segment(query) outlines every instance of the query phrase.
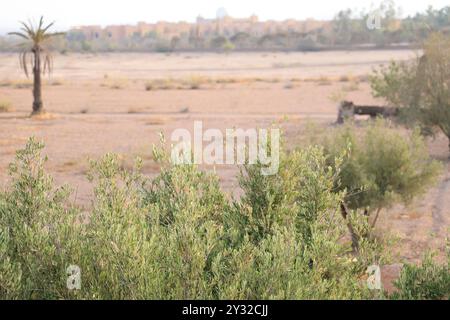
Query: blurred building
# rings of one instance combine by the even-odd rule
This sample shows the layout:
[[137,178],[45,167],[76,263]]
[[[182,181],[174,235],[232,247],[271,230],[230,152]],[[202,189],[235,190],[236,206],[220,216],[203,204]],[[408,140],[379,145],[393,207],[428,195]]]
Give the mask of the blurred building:
[[259,21],[258,17],[254,15],[248,18],[243,18],[239,19],[233,18],[221,11],[215,19],[206,19],[199,16],[195,23],[181,22],[174,23],[161,21],[156,23],[150,23],[140,22],[136,25],[117,25],[107,26],[103,28],[99,26],[83,26],[77,27],[72,30],[83,34],[86,40],[92,40],[102,38],[106,38],[119,41],[126,38],[134,36],[146,37],[152,34],[160,38],[169,40],[175,37],[182,37],[188,35],[204,38],[218,36],[231,37],[240,33],[244,33],[254,37],[258,37],[283,33],[308,33],[323,27],[330,22],[312,20],[300,21],[295,20],[277,21]]

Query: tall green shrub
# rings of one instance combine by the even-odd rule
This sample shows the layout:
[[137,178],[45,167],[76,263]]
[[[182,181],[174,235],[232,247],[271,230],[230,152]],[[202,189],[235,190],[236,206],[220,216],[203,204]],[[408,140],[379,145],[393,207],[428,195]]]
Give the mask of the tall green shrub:
[[384,208],[388,208],[394,204],[400,202],[408,204],[416,197],[422,195],[435,182],[440,171],[441,165],[430,158],[424,141],[417,131],[401,134],[386,121],[380,120],[370,124],[363,131],[351,125],[333,130],[323,141],[325,152],[331,161],[345,151],[346,156],[340,168],[336,170],[339,177],[336,184],[337,190],[346,191],[344,202],[349,209],[364,211],[368,215],[375,213],[372,224],[375,224],[379,211]]
[[423,44],[423,55],[414,60],[406,62],[392,62],[389,66],[381,68],[374,73],[370,80],[374,96],[384,98],[391,106],[401,107],[401,115],[406,124],[414,126],[419,123],[425,133],[429,134],[439,130],[448,137],[450,146],[450,37],[441,33],[432,33]]

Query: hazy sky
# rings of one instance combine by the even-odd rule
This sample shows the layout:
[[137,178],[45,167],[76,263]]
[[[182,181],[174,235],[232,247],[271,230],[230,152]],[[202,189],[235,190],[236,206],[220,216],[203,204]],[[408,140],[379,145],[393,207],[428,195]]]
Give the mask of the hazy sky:
[[[2,0],[3,4],[0,13],[0,32],[3,33],[16,28],[18,20],[25,20],[43,15],[48,21],[56,20],[58,30],[66,29],[72,26],[83,25],[133,24],[139,21],[155,22],[159,20],[174,21],[194,21],[198,15],[208,18],[214,18],[218,8],[224,7],[232,17],[247,17],[255,13],[262,20],[272,19],[277,20],[283,20],[289,18],[303,19],[307,18],[324,19],[331,19],[340,9],[353,8],[357,9],[370,8],[372,4],[377,5],[382,1],[372,0],[314,0],[310,1],[294,0],[159,0],[30,0]],[[418,11],[424,11],[430,4],[437,9],[449,4],[449,0],[396,0],[395,4],[403,9],[404,15],[412,14]]]

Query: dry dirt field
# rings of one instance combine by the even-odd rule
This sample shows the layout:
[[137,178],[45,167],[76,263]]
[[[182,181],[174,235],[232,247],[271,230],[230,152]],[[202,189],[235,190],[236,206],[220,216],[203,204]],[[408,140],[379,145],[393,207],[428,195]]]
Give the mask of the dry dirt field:
[[[69,183],[75,188],[74,201],[89,207],[91,188],[85,176],[88,158],[97,158],[109,151],[122,155],[126,164],[131,163],[133,157],[139,155],[144,159],[144,173],[154,175],[158,170],[151,158],[151,146],[159,140],[158,134],[161,130],[168,138],[175,128],[186,128],[192,130],[194,120],[202,120],[205,128],[242,128],[267,127],[276,122],[283,128],[288,147],[299,142],[308,122],[316,122],[326,130],[335,123],[337,112],[337,101],[346,98],[361,104],[383,103],[371,97],[367,76],[373,68],[392,59],[408,59],[416,54],[410,51],[367,51],[362,52],[278,53],[234,53],[229,55],[188,53],[167,55],[163,54],[72,54],[55,56],[54,73],[51,78],[47,78],[43,91],[45,107],[53,116],[45,119],[29,119],[32,101],[30,82],[20,73],[18,58],[13,54],[0,54],[0,103],[10,103],[10,112],[0,113],[0,186],[7,183],[7,165],[13,159],[15,150],[23,146],[29,136],[34,135],[44,140],[49,158],[48,169],[58,184]],[[399,237],[397,262],[404,260],[417,261],[426,249],[431,248],[443,250],[450,225],[450,178],[446,140],[442,136],[428,142],[432,155],[446,163],[447,169],[439,185],[409,208],[399,206],[382,213],[379,228]],[[238,168],[231,166],[216,167],[224,189],[238,195],[235,176]]]

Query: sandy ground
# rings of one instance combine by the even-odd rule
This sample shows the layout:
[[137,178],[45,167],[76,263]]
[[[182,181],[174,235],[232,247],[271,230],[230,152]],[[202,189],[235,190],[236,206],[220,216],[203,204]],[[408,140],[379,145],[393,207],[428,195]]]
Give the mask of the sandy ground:
[[[158,133],[162,132],[168,137],[177,127],[192,130],[195,119],[203,121],[204,128],[265,128],[276,122],[283,129],[288,146],[296,145],[309,122],[316,122],[326,130],[334,123],[337,115],[337,100],[345,98],[361,104],[383,103],[372,98],[369,85],[365,79],[373,68],[392,59],[407,59],[414,56],[414,51],[367,51],[360,52],[283,53],[187,54],[141,54],[59,55],[55,57],[55,71],[44,87],[44,100],[47,111],[54,115],[51,119],[38,120],[29,118],[32,100],[30,85],[19,70],[18,57],[12,54],[0,54],[0,102],[9,102],[14,111],[0,114],[0,185],[7,184],[7,165],[13,159],[15,150],[23,146],[29,136],[34,135],[44,140],[49,158],[48,168],[58,184],[68,183],[76,189],[74,199],[82,205],[89,206],[92,189],[85,176],[88,158],[97,158],[108,152],[120,153],[129,164],[133,157],[139,155],[144,159],[144,172],[151,176],[158,170],[151,158],[151,146],[158,141]],[[429,142],[431,154],[446,163],[447,169],[438,186],[408,208],[398,206],[382,213],[378,228],[397,237],[398,261],[418,261],[426,250],[432,248],[443,252],[450,225],[450,179],[446,139],[439,137]],[[216,168],[221,180],[223,188],[232,194],[238,194],[235,176],[238,170],[235,166],[220,166]],[[153,79],[162,79],[176,85],[171,88],[146,90],[146,84]],[[198,87],[189,88],[194,79],[201,82]],[[176,88],[179,83],[188,83],[188,87]]]

